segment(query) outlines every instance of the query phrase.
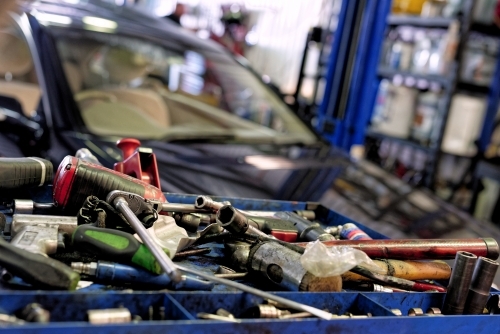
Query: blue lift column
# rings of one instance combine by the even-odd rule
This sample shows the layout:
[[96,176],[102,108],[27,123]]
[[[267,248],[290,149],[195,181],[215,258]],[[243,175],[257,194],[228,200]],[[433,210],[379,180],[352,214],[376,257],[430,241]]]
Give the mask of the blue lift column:
[[348,151],[355,144],[363,144],[365,130],[370,119],[380,80],[377,76],[377,67],[383,41],[387,18],[391,5],[391,0],[343,0],[339,17],[339,23],[334,39],[330,56],[325,93],[318,115],[317,130],[331,143]]

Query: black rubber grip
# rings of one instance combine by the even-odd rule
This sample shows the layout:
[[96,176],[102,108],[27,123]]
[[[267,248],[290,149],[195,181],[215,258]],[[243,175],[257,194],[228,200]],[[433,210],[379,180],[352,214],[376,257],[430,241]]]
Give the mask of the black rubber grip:
[[73,232],[72,239],[73,244],[76,249],[90,252],[104,258],[116,261],[117,262],[131,262],[133,257],[140,247],[141,243],[131,234],[107,228],[100,228],[90,225],[84,224],[86,225],[81,225]]
[[52,182],[53,176],[53,167],[51,162],[47,160],[39,158],[0,158],[0,190],[23,188],[24,187],[31,187],[42,186]]
[[23,279],[25,282],[30,284],[37,288],[43,289],[60,290],[75,290],[80,277],[77,273],[63,263],[48,257],[38,254],[32,253],[23,249],[18,248],[12,245],[0,238],[0,267],[2,267],[12,274]]

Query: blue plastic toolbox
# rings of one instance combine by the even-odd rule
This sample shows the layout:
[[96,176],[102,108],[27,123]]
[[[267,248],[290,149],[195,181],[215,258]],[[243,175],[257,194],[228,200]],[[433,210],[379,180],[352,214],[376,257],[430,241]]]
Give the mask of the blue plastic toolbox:
[[[10,325],[2,330],[17,331],[35,331],[39,333],[134,333],[134,334],[159,332],[180,333],[291,333],[417,333],[449,332],[472,333],[496,333],[500,331],[500,315],[444,316],[427,316],[413,317],[405,316],[410,308],[417,307],[426,310],[431,307],[441,308],[445,293],[418,293],[347,292],[333,293],[275,292],[277,295],[340,315],[349,312],[355,314],[371,314],[366,318],[341,318],[328,321],[312,318],[283,320],[279,319],[243,319],[238,323],[197,319],[198,312],[214,313],[219,307],[228,310],[237,318],[247,309],[263,302],[262,298],[218,286],[212,292],[126,291],[105,290],[103,286],[93,285],[74,292],[21,291],[3,290],[0,294],[0,313],[14,314],[29,303],[36,302],[40,304],[51,313],[51,322],[46,324],[30,323],[26,325]],[[238,209],[271,211],[302,210],[315,210],[318,219],[326,225],[339,225],[352,221],[316,203],[306,202],[292,202],[234,198],[214,197],[218,201],[229,201]],[[119,324],[91,325],[86,321],[87,310],[125,307],[138,319],[130,323]],[[166,194],[168,201],[178,203],[193,203],[196,195]],[[374,238],[385,238],[384,236],[358,223],[360,228]],[[214,270],[209,261],[199,265],[204,270]],[[390,309],[399,309],[404,316],[396,316]],[[157,310],[161,310],[160,317]]]

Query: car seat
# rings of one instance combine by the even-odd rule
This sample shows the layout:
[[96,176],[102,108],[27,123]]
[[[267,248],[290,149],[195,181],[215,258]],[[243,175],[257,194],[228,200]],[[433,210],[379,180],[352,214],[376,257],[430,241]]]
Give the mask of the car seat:
[[36,82],[33,63],[31,53],[25,40],[8,31],[0,31],[0,94],[11,97],[16,98],[20,103],[26,116],[32,117],[35,113],[41,97],[41,90]]
[[[83,67],[92,68],[93,66],[104,72],[102,80],[105,81],[98,89],[94,88],[80,91],[76,93],[75,98],[80,105],[83,115],[87,114],[88,109],[96,103],[108,103],[111,108],[115,103],[117,107],[122,108],[127,105],[141,114],[144,119],[151,121],[159,127],[165,129],[170,126],[170,118],[169,111],[161,96],[154,91],[149,89],[137,87],[131,87],[130,82],[139,82],[147,76],[149,63],[144,60],[141,56],[131,51],[123,49],[103,47],[98,54],[94,54]],[[84,73],[82,79],[84,87],[95,87],[95,78],[88,73]],[[76,89],[80,85],[73,82],[72,86]],[[99,65],[92,64],[92,61],[100,61]],[[93,82],[88,82],[89,78]],[[95,57],[104,57],[100,59]],[[68,68],[72,68],[70,64]]]

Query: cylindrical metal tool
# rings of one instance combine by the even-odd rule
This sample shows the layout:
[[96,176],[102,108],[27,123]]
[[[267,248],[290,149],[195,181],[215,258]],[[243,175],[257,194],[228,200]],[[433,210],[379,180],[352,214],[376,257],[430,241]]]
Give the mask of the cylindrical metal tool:
[[247,266],[248,270],[260,273],[272,282],[282,287],[292,291],[340,291],[342,286],[342,281],[340,276],[324,277],[316,277],[303,268],[300,262],[301,255],[275,242],[263,242],[252,247],[250,251]]
[[[373,260],[376,265],[380,267],[382,271],[381,274],[388,275],[409,280],[442,280],[449,279],[451,272],[451,268],[447,263],[438,261],[429,261],[425,262],[413,261],[406,261],[388,259],[384,260]],[[343,280],[344,281],[361,281],[369,279],[349,271],[341,275]]]
[[191,204],[174,203],[162,202],[154,200],[150,200],[153,204],[158,205],[158,211],[161,212],[165,212],[188,213],[211,213],[211,211],[206,209],[200,209]]
[[[130,208],[127,201],[122,197],[115,197],[112,204],[124,215],[126,219],[152,253],[162,268],[174,283],[179,283],[182,279],[181,275],[176,266],[160,247],[158,246],[139,219],[138,219]],[[113,192],[108,195],[108,199],[112,196]]]
[[26,199],[13,199],[13,214],[33,214],[34,212],[47,214],[54,209],[54,203],[35,203],[34,201]]
[[248,230],[249,226],[248,218],[240,212],[233,207],[229,205],[225,205],[219,209],[216,215],[217,222],[224,228],[230,232],[234,234],[244,234]]
[[[499,257],[500,251],[498,244],[494,238],[479,238],[477,239],[396,239],[374,240],[339,240],[322,242],[327,246],[349,246],[364,251],[370,258],[384,258],[410,260],[414,260],[431,259],[435,260],[442,259],[453,259],[458,251],[463,251],[471,253],[477,256],[483,256],[495,260]],[[307,243],[298,243],[299,246],[306,247]]]
[[202,209],[209,210],[215,213],[216,212],[222,207],[225,205],[229,205],[231,204],[227,202],[221,203],[223,202],[217,202],[207,196],[201,195],[196,198],[194,206],[198,209]]
[[477,258],[474,254],[462,251],[457,252],[450,280],[442,309],[442,313],[448,315],[458,315],[463,314],[465,304],[475,265]]
[[350,240],[372,240],[372,238],[353,223],[347,223],[342,226],[340,233],[340,238]]
[[482,314],[488,299],[490,290],[492,284],[499,265],[499,263],[495,261],[483,257],[479,257],[476,264],[472,277],[472,281],[468,293],[463,314]]

